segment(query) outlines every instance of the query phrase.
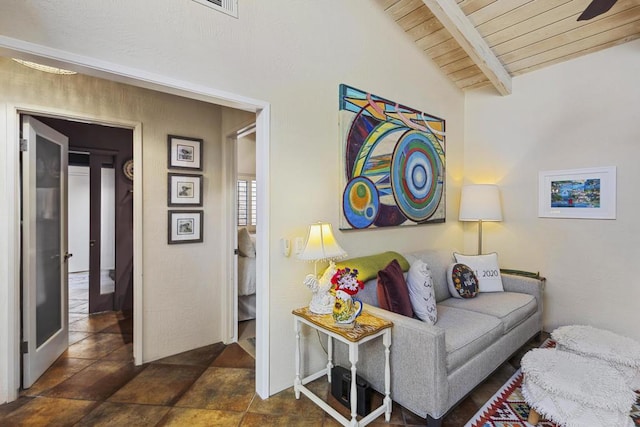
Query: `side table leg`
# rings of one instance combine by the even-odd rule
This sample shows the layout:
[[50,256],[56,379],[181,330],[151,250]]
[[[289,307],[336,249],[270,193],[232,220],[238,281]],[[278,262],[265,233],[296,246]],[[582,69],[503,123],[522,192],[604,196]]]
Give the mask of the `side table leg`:
[[300,362],[301,358],[300,351],[300,323],[297,318],[294,317],[294,327],[296,343],[295,356],[295,370],[294,391],[296,399],[300,399],[300,391],[299,386],[301,385],[300,372]]
[[358,361],[358,343],[349,343],[349,360],[351,364],[351,388],[350,393],[351,415],[351,419],[350,426],[354,427],[358,426],[357,415],[357,397],[356,374],[356,365]]
[[328,346],[327,351],[328,355],[327,372],[328,382],[331,383],[331,374],[333,366],[334,366],[332,362],[333,348],[333,341],[332,337],[328,335]]
[[383,344],[385,348],[385,394],[384,403],[386,407],[385,414],[385,419],[388,423],[390,421],[392,408],[392,401],[390,397],[390,356],[391,336],[390,329],[387,329],[383,336]]

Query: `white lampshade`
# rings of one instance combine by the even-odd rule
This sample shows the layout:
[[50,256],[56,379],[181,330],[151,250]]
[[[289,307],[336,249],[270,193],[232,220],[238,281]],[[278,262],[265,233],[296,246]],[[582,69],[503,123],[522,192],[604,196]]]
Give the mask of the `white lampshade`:
[[306,243],[303,251],[298,255],[298,259],[312,261],[323,261],[339,259],[347,256],[347,254],[340,246],[337,242],[333,234],[331,224],[318,222],[309,226]]
[[496,185],[486,184],[476,184],[472,185],[464,185],[462,189],[459,216],[459,221],[502,221],[501,207],[499,190]]

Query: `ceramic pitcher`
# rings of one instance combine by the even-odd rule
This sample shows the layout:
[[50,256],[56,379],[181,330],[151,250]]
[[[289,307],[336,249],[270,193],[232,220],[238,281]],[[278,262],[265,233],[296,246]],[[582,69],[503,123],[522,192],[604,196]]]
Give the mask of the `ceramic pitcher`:
[[361,301],[347,293],[341,290],[335,291],[335,303],[333,309],[333,317],[336,323],[341,324],[350,324],[354,322],[357,316],[361,314],[363,305]]

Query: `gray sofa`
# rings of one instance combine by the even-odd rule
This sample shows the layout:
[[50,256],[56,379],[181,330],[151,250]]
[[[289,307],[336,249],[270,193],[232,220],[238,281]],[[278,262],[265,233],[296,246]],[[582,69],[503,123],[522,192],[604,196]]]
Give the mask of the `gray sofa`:
[[[446,413],[520,348],[542,330],[542,302],[543,281],[527,277],[507,274],[501,274],[505,292],[481,293],[473,299],[463,299],[451,298],[446,281],[446,269],[453,262],[452,251],[425,251],[403,254],[410,264],[418,258],[428,263],[432,273],[437,303],[438,321],[432,326],[416,318],[411,318],[387,311],[378,307],[376,279],[369,280],[357,295],[365,304],[365,310],[393,322],[391,353],[391,399],[420,416],[427,418],[429,427],[440,425],[443,417]],[[384,352],[380,351],[380,343],[373,341],[361,345],[357,370],[378,392],[384,392]],[[344,348],[336,348],[336,363],[350,367]]]

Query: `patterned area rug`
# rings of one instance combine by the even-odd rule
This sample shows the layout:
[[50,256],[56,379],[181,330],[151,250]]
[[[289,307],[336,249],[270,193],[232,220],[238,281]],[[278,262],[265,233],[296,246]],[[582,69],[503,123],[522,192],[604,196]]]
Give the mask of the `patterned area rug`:
[[[523,375],[519,368],[515,373],[503,386],[465,425],[465,427],[530,427],[531,425],[526,422],[529,414],[529,408],[524,399],[521,392],[521,386]],[[638,398],[635,403],[630,414],[635,426],[640,426],[640,391],[637,392]],[[555,424],[542,418],[537,425],[539,427],[559,427]],[[555,347],[555,342],[548,339],[540,346],[543,348]]]

